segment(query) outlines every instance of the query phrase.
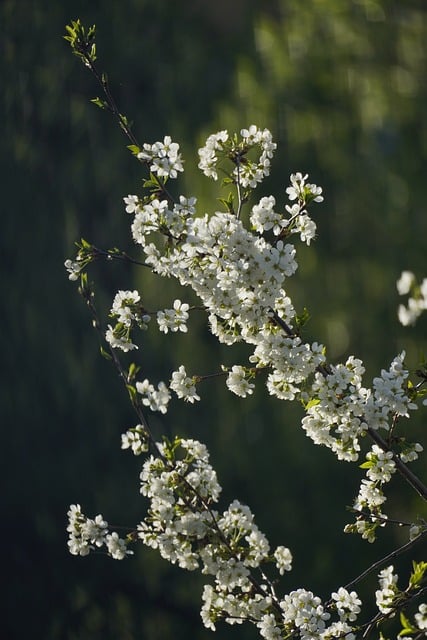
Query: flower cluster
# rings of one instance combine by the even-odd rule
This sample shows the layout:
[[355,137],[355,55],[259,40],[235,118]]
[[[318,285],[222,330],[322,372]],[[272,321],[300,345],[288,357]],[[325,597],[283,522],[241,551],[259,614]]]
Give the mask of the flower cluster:
[[[250,221],[253,229],[257,232],[261,234],[272,231],[274,236],[285,236],[295,233],[299,234],[301,240],[308,245],[314,239],[316,231],[316,224],[312,218],[308,216],[306,206],[309,201],[321,202],[323,197],[315,194],[322,188],[310,184],[305,186],[302,195],[303,199],[291,205],[285,205],[285,209],[289,217],[274,210],[276,203],[274,196],[266,196],[261,199],[257,205],[253,205],[250,216]],[[291,182],[296,180],[294,173],[291,176]],[[304,179],[299,173],[295,176],[301,176],[300,181],[304,183]],[[291,194],[293,196],[294,187],[286,189],[288,190],[292,189]]]
[[378,445],[374,444],[370,452],[367,453],[366,457],[368,461],[366,465],[367,469],[367,475],[369,479],[375,482],[389,482],[393,473],[395,472],[396,466],[393,457],[393,452],[390,451],[384,452]]
[[195,379],[188,377],[184,366],[182,364],[177,371],[173,372],[170,384],[170,389],[176,393],[178,397],[188,402],[193,403],[201,399],[196,392]]
[[286,190],[288,196],[291,201],[296,200],[300,203],[307,205],[312,201],[319,202],[323,202],[322,188],[314,184],[308,183],[306,181],[308,174],[303,175],[299,172],[291,175],[291,185]]
[[[150,456],[143,466],[141,474],[141,493],[150,500],[148,515],[138,526],[138,536],[146,545],[159,550],[160,556],[188,571],[200,568],[202,575],[213,576],[214,583],[205,585],[203,592],[202,618],[206,627],[214,630],[217,621],[223,619],[231,625],[250,619],[258,628],[265,639],[280,637],[283,630],[287,634],[298,631],[301,638],[307,637],[323,639],[337,637],[350,632],[349,622],[354,622],[359,614],[361,602],[355,592],[350,593],[342,587],[331,595],[331,605],[323,605],[320,598],[303,589],[296,590],[278,600],[272,585],[266,581],[263,573],[260,583],[253,573],[265,563],[274,563],[281,574],[292,569],[292,554],[288,548],[280,546],[271,554],[269,544],[264,534],[257,527],[250,509],[235,499],[221,515],[215,508],[221,489],[210,463],[206,446],[192,439],[177,439],[157,445],[160,456]],[[325,626],[334,611],[340,619]]]
[[69,280],[74,281],[76,281],[79,277],[81,272],[82,266],[81,262],[77,261],[78,260],[72,261],[74,260],[67,259],[64,263],[64,265],[69,274]]
[[[176,277],[183,285],[190,285],[201,299],[207,310],[221,319],[233,332],[235,328],[239,332],[248,325],[257,328],[260,322],[267,320],[267,311],[275,306],[276,299],[285,296],[281,286],[287,276],[293,275],[297,267],[294,246],[280,241],[273,246],[262,238],[256,238],[244,228],[243,223],[231,214],[217,212],[212,215],[188,219],[185,233],[175,228],[174,221],[168,228],[168,237],[180,239],[173,245],[165,246],[163,255],[153,242],[148,243],[146,235],[134,235],[135,240],[143,246],[148,264],[160,275]],[[155,225],[161,231],[161,224],[159,220]]]
[[277,569],[282,576],[286,571],[290,571],[292,567],[292,555],[289,549],[283,546],[278,546],[274,552],[274,556],[276,564]]
[[[254,347],[249,359],[253,369],[234,364],[228,371],[226,384],[230,391],[242,397],[250,395],[255,387],[251,380],[259,370],[265,370],[267,387],[270,394],[285,400],[300,399],[307,406],[302,428],[314,442],[328,447],[342,460],[357,461],[361,447],[360,440],[368,430],[388,429],[396,416],[409,416],[409,411],[417,408],[407,387],[408,373],[403,365],[404,353],[394,359],[389,370],[374,378],[371,390],[362,385],[363,363],[351,355],[345,364],[326,365],[325,349],[322,344],[304,342],[298,334],[296,313],[284,287],[286,278],[292,276],[297,268],[295,246],[281,240],[294,232],[309,244],[315,233],[315,224],[308,215],[306,208],[310,203],[323,201],[322,189],[308,181],[308,174],[291,174],[290,186],[285,189],[291,204],[285,206],[288,217],[275,211],[276,200],[273,196],[264,197],[251,209],[250,222],[253,232],[246,229],[242,221],[232,213],[217,212],[195,217],[195,198],[180,197],[179,204],[153,198],[145,201],[130,195],[125,200],[126,210],[135,216],[132,225],[132,237],[144,250],[147,262],[159,275],[177,278],[182,285],[192,287],[208,312],[211,331],[222,343],[231,344],[241,340]],[[241,131],[240,138],[221,131],[209,137],[204,148],[199,150],[200,168],[215,179],[218,158],[234,160],[239,171],[252,163],[246,155],[253,146],[260,145],[266,158],[275,151],[270,132],[252,126]],[[359,513],[355,526],[348,525],[345,530],[354,531],[373,541],[375,528],[386,521],[379,507],[386,500],[381,488],[394,468],[391,460],[392,454],[385,453],[390,466],[376,467],[377,478],[373,467],[362,482],[353,508]],[[187,331],[188,306],[177,299],[172,308],[157,313],[160,331]],[[168,388],[190,404],[200,399],[196,390],[197,376],[189,377],[182,364],[172,375]],[[147,380],[136,388],[144,396],[144,404],[155,410],[166,411],[170,395],[165,384],[157,392]],[[402,442],[401,451],[402,461],[414,460],[421,445]],[[113,335],[120,348],[133,348],[126,335]],[[373,521],[360,516],[361,512],[377,516]],[[271,231],[275,240],[271,242],[263,235]],[[159,244],[159,236],[167,241]]]
[[397,586],[397,576],[394,572],[394,567],[391,565],[383,569],[379,574],[379,581],[380,589],[375,592],[376,602],[378,609],[385,614],[392,614],[393,610],[393,601],[398,591]]
[[158,411],[164,414],[167,412],[168,404],[170,400],[170,394],[168,388],[164,382],[160,382],[157,389],[146,379],[141,382],[136,382],[136,390],[142,397],[142,401],[143,405],[148,407],[153,411]]
[[64,265],[68,273],[69,280],[74,281],[78,280],[79,278],[84,272],[87,266],[96,258],[97,252],[96,248],[91,245],[83,239],[81,241],[76,243],[79,250],[74,261],[70,259],[65,260]]
[[171,562],[187,569],[195,569],[199,564],[198,548],[201,540],[205,538],[211,525],[212,518],[207,507],[218,500],[221,490],[214,471],[210,465],[206,447],[197,441],[177,439],[174,443],[157,444],[160,453],[158,457],[150,456],[144,464],[141,474],[141,493],[150,499],[149,515],[138,527],[138,536],[148,546],[159,549],[160,554]]
[[415,615],[415,620],[418,628],[419,630],[427,632],[427,604],[425,603],[421,603],[423,604],[419,605],[418,611]]
[[[188,219],[194,215],[196,202],[196,198],[187,198],[180,196],[179,203],[174,203],[171,208],[167,199],[161,200],[156,198],[144,203],[140,203],[136,196],[128,196],[128,198],[137,198],[138,204],[132,209],[135,216],[131,228],[132,234],[135,242],[144,246],[146,243],[146,236],[152,232],[158,232],[172,235],[168,236],[177,240],[186,229]],[[125,209],[130,209],[129,204]],[[156,248],[153,244],[152,250]],[[147,249],[148,254],[151,251]]]
[[114,328],[109,324],[105,336],[106,340],[112,348],[116,349],[120,349],[125,352],[131,351],[139,347],[130,340],[129,332],[129,328],[118,325],[117,324]]
[[227,387],[235,394],[241,397],[245,397],[252,394],[255,385],[249,382],[247,369],[241,366],[237,365],[233,365],[228,375],[226,383]]
[[362,379],[364,368],[361,361],[351,356],[344,365],[331,366],[327,376],[322,372],[317,372],[311,389],[310,400],[307,406],[307,414],[302,421],[302,427],[314,442],[328,447],[336,454],[339,459],[350,461],[356,461],[359,455],[360,447],[359,438],[364,435],[366,426],[363,420],[363,411],[370,393],[362,386]]
[[206,176],[217,180],[218,178],[216,167],[218,160],[218,155],[223,153],[226,149],[225,145],[229,139],[228,131],[224,130],[210,135],[207,139],[204,147],[200,148],[198,152],[199,156],[199,162],[198,166]]
[[407,382],[409,373],[404,366],[405,351],[395,357],[391,364],[389,371],[381,370],[381,376],[374,378],[373,383],[375,412],[380,415],[374,424],[370,423],[374,428],[382,427],[388,429],[389,427],[386,421],[393,415],[409,417],[409,410],[415,410],[419,407],[412,400],[408,390]]
[[108,554],[114,559],[121,560],[134,552],[126,548],[128,543],[115,532],[109,533],[108,524],[101,515],[97,515],[94,519],[87,518],[81,511],[81,507],[78,505],[71,505],[68,512],[69,524],[67,528],[69,535],[68,546],[71,554],[75,555],[86,556],[93,550],[97,548],[105,547]]
[[158,141],[151,145],[146,143],[143,146],[143,150],[137,154],[138,159],[148,162],[152,173],[156,174],[161,178],[177,178],[178,173],[183,171],[182,157],[179,151],[179,145],[171,140],[171,136],[165,136],[163,142]]
[[[425,592],[425,575],[427,571],[427,562],[413,562],[413,569],[406,588],[403,592],[398,586],[398,577],[394,570],[393,565],[385,567],[379,574],[379,584],[380,588],[375,593],[376,603],[380,613],[376,618],[394,618],[401,607],[402,603],[407,602]],[[397,637],[418,638],[425,637],[427,629],[427,603],[422,603],[418,605],[418,610],[413,617],[413,621],[406,615],[401,612],[400,617],[402,628]]]
[[343,622],[347,621],[354,622],[361,610],[361,601],[355,591],[349,592],[346,588],[340,587],[337,592],[332,593],[333,603],[340,617],[340,621]]
[[320,598],[311,592],[304,589],[298,589],[287,594],[281,603],[283,614],[285,624],[297,628],[301,638],[320,638],[326,627],[326,622],[330,617],[330,613],[325,610]]
[[135,427],[130,429],[124,433],[121,437],[121,449],[131,449],[134,455],[139,455],[148,451],[149,445],[148,439],[146,431],[142,425],[140,423]]
[[140,296],[136,290],[132,291],[127,291],[119,290],[115,297],[110,312],[110,317],[116,320],[115,326],[108,325],[106,333],[106,339],[112,348],[118,348],[126,352],[138,348],[136,344],[132,343],[130,336],[132,327],[136,324],[140,329],[144,330],[147,328],[150,317],[143,309]]
[[403,271],[396,284],[399,295],[411,294],[408,300],[407,308],[402,303],[398,308],[398,318],[403,326],[414,325],[421,313],[427,309],[427,278],[423,279],[422,283],[418,285],[414,274],[409,271]]
[[[180,196],[175,202],[164,189],[155,188],[144,198],[129,194],[124,200],[126,212],[132,215],[131,234],[146,256],[144,263],[160,276],[173,278],[194,290],[207,314],[211,333],[228,346],[240,341],[250,345],[249,366],[235,364],[222,368],[228,390],[243,398],[253,394],[255,377],[264,378],[270,394],[282,400],[299,400],[306,410],[301,426],[314,443],[330,448],[340,460],[356,462],[360,457],[363,439],[368,433],[375,442],[361,467],[367,471],[353,505],[357,521],[345,528],[373,542],[377,527],[386,525],[387,517],[381,510],[386,498],[382,489],[401,465],[416,459],[422,447],[391,436],[399,417],[408,417],[416,407],[417,392],[410,384],[402,352],[374,379],[370,388],[363,386],[364,364],[351,355],[344,364],[328,364],[324,346],[301,338],[302,316],[298,316],[286,289],[286,280],[297,271],[296,247],[287,240],[294,233],[308,246],[316,235],[316,225],[307,212],[309,205],[323,201],[322,188],[308,182],[308,174],[292,173],[286,192],[290,203],[279,213],[274,196],[264,196],[250,210],[248,229],[240,210],[252,191],[267,175],[276,146],[269,131],[252,125],[235,136],[224,130],[210,136],[199,152],[199,166],[208,177],[218,180],[219,163],[232,163],[226,180],[235,186],[240,207],[235,212],[233,200],[226,201],[227,211],[196,215],[196,198]],[[132,552],[127,549],[128,541],[139,539],[170,562],[188,570],[198,569],[212,580],[203,589],[202,621],[211,630],[220,619],[234,625],[250,620],[266,640],[294,636],[303,640],[355,639],[356,622],[362,606],[357,594],[340,586],[326,603],[308,589],[296,589],[280,598],[263,567],[273,564],[280,575],[292,569],[292,553],[282,545],[272,552],[267,538],[257,527],[250,509],[235,499],[223,513],[217,507],[221,489],[204,444],[190,438],[155,443],[142,423],[122,434],[122,447],[138,455],[149,452],[149,444],[158,454],[148,456],[141,470],[141,494],[149,500],[148,513],[128,539],[122,540],[99,514],[93,521],[82,514],[79,505],[72,505],[69,512],[69,549],[77,556],[105,547],[112,558],[121,559]],[[109,313],[116,323],[108,326],[105,336],[110,346],[126,352],[138,348],[130,336],[135,326],[146,330],[150,318],[137,291],[119,290]],[[195,385],[203,378],[188,375],[184,364],[172,373],[168,385],[161,381],[156,388],[147,378],[136,382],[133,391],[140,407],[166,414],[172,393],[190,404],[200,399]],[[145,145],[136,155],[150,166],[151,182],[175,177],[184,169],[178,145],[167,135],[163,141]],[[156,312],[160,332],[186,333],[190,306],[176,298],[173,307]],[[380,614],[393,615],[397,588],[392,566],[380,572],[380,588],[375,595]],[[427,279],[410,300],[410,309],[398,314],[410,324],[427,305]],[[405,271],[398,284],[399,293],[408,293],[416,281]],[[66,264],[70,279],[77,280],[84,264],[68,260]],[[415,619],[418,629],[426,629],[427,610],[421,605]],[[411,540],[425,533],[424,523],[410,527]],[[382,447],[381,430],[389,437]]]
[[186,323],[189,317],[188,311],[190,306],[178,299],[173,302],[173,309],[166,309],[157,313],[157,320],[160,331],[164,333],[168,333],[168,331],[175,332],[179,331],[183,332],[187,332],[187,327]]
[[327,375],[317,372],[310,396],[311,400],[307,406],[307,414],[302,423],[304,429],[316,444],[322,444],[332,449],[340,459],[355,461],[359,458],[360,444],[360,437],[365,435],[368,425],[372,430],[384,429],[388,431],[390,427],[390,419],[394,416],[409,416],[409,411],[418,408],[408,393],[407,384],[408,371],[403,367],[404,352],[393,360],[388,371],[382,369],[380,377],[374,378],[372,391],[362,386],[362,377],[365,370],[361,361],[350,356],[345,365],[331,366]]
[[[218,179],[217,165],[220,159],[231,160],[235,166],[232,173],[233,181],[244,188],[255,188],[265,177],[269,175],[271,159],[277,146],[273,141],[271,133],[268,129],[262,130],[253,124],[247,129],[241,129],[239,139],[235,136],[229,136],[228,131],[221,131],[208,137],[205,146],[199,149],[199,167],[205,175],[216,180]],[[249,150],[259,147],[260,154],[256,161],[251,161],[248,157]]]
[[274,196],[265,196],[255,205],[252,208],[250,216],[250,221],[253,229],[257,232],[261,234],[272,230],[274,235],[276,236],[280,235],[286,223],[283,219],[283,215],[274,210],[276,203]]
[[[340,587],[337,592],[332,593],[328,605],[323,604],[320,598],[310,591],[300,588],[287,594],[279,603],[282,612],[279,620],[270,613],[264,614],[258,625],[261,635],[268,640],[296,635],[303,640],[325,640],[335,638],[345,638],[349,640],[355,640],[356,636],[352,632],[353,627],[349,623],[355,623],[361,610],[361,602],[356,592],[349,592],[344,587]],[[338,619],[329,622],[334,614],[338,614]]]

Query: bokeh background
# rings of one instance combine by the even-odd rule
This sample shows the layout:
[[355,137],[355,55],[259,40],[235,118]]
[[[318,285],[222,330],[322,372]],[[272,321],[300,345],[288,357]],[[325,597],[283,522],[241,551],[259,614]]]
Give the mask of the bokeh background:
[[[404,267],[426,275],[427,51],[427,8],[424,0],[273,0],[269,3],[252,0],[152,0],[54,1],[4,0],[0,5],[0,69],[2,230],[0,235],[3,317],[1,370],[3,590],[2,638],[56,640],[160,640],[214,637],[202,627],[199,613],[202,582],[197,575],[172,568],[152,551],[140,547],[133,558],[119,563],[101,555],[75,559],[66,552],[66,513],[70,503],[80,502],[86,514],[102,513],[112,523],[132,526],[142,518],[146,506],[138,492],[140,460],[120,450],[120,435],[135,421],[114,369],[101,357],[89,315],[63,268],[64,259],[73,255],[75,241],[83,237],[103,248],[119,246],[136,256],[121,198],[141,189],[141,167],[126,150],[127,142],[110,117],[89,103],[99,90],[62,38],[67,23],[76,18],[97,26],[99,65],[108,75],[120,108],[133,122],[137,139],[152,142],[168,134],[181,143],[187,163],[179,192],[198,196],[201,212],[216,209],[217,187],[198,173],[196,151],[208,134],[219,129],[237,130],[252,123],[271,129],[279,146],[270,177],[260,190],[284,201],[289,172],[301,170],[324,188],[325,202],[314,209],[319,234],[315,246],[299,248],[300,269],[288,288],[299,309],[307,307],[312,316],[305,334],[326,344],[332,362],[354,353],[365,361],[368,381],[403,348],[409,366],[415,369],[426,345],[425,318],[411,331],[397,324],[395,282]],[[202,389],[202,401],[194,408],[174,401],[169,416],[153,419],[153,428],[159,433],[183,433],[207,442],[224,491],[224,507],[235,497],[250,505],[272,544],[286,543],[294,551],[295,570],[283,580],[283,590],[305,586],[324,596],[351,579],[365,566],[404,541],[406,534],[397,529],[382,533],[377,548],[342,532],[359,479],[353,468],[308,442],[299,427],[300,409],[268,397],[261,387],[247,402],[231,396],[219,382]],[[221,362],[245,361],[246,352],[218,347],[200,319],[193,319],[189,336],[164,338],[152,331],[139,350],[145,376],[160,381],[182,362],[192,373],[209,373]],[[98,303],[105,313],[117,288],[140,288],[150,308],[162,307],[185,293],[125,265],[96,264],[91,273],[98,286]],[[391,485],[394,517],[410,518],[423,512],[411,493],[397,481]],[[220,626],[220,638],[256,638],[255,629]],[[424,437],[423,415],[402,426],[410,440]],[[425,476],[425,465],[412,468]],[[359,592],[374,588],[370,580]]]

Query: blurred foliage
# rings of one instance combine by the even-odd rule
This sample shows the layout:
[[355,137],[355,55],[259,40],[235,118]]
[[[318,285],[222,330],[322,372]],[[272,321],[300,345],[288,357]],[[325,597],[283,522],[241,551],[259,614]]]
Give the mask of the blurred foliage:
[[[186,158],[185,194],[198,196],[201,210],[212,210],[218,187],[198,174],[195,150],[207,134],[222,128],[233,130],[252,123],[271,128],[279,147],[264,193],[284,194],[290,171],[303,170],[325,189],[326,202],[317,208],[318,240],[309,250],[300,247],[300,270],[289,286],[292,297],[313,314],[306,335],[325,342],[332,360],[353,353],[364,359],[372,376],[402,348],[407,348],[409,365],[416,367],[426,319],[411,334],[397,325],[395,281],[403,267],[424,276],[426,227],[424,177],[427,152],[426,97],[427,9],[421,0],[394,1],[284,0],[261,4],[255,0],[174,2],[170,0],[67,2],[4,0],[0,7],[0,55],[2,136],[0,158],[3,189],[3,229],[0,237],[5,327],[2,334],[4,384],[0,388],[3,416],[4,530],[8,532],[4,575],[7,586],[3,630],[8,639],[30,635],[48,640],[130,640],[180,637],[209,638],[198,613],[202,580],[167,565],[149,550],[139,549],[134,559],[119,564],[100,555],[79,560],[67,554],[65,529],[68,504],[80,501],[87,514],[102,512],[111,523],[134,525],[145,506],[138,492],[139,460],[120,451],[120,435],[134,420],[115,373],[101,357],[88,315],[62,265],[81,235],[102,247],[116,246],[133,251],[121,197],[139,191],[140,167],[125,148],[126,141],[107,115],[89,104],[98,91],[62,39],[66,23],[79,16],[85,25],[97,24],[100,66],[106,70],[121,110],[133,121],[138,139],[151,142],[169,133],[183,144]],[[307,441],[298,425],[302,413],[292,405],[273,401],[260,389],[247,402],[229,396],[219,382],[201,390],[202,402],[192,409],[174,401],[169,418],[152,418],[157,432],[186,433],[207,443],[224,489],[224,505],[235,497],[248,503],[273,544],[286,543],[295,551],[295,570],[284,582],[284,589],[305,586],[326,594],[380,554],[368,544],[340,532],[349,518],[342,506],[351,502],[358,485],[353,469]],[[247,352],[219,347],[205,329],[202,315],[193,318],[189,336],[150,336],[139,351],[147,374],[157,382],[181,361],[194,373],[210,373],[215,363],[244,360]],[[105,312],[117,288],[139,287],[151,308],[166,305],[177,295],[170,283],[126,267],[97,264],[90,273],[99,285],[99,304]],[[414,509],[410,491],[395,489],[400,518]],[[256,637],[249,630],[223,627],[218,632],[224,638]],[[384,553],[403,539],[397,532],[383,536]]]
[[[426,76],[427,56],[427,14],[424,2],[410,0],[404,3],[360,0],[344,3],[333,0],[281,0],[276,16],[259,15],[255,24],[255,54],[241,58],[235,80],[233,97],[228,96],[218,105],[214,122],[205,129],[206,134],[214,128],[238,129],[243,121],[271,128],[279,145],[267,191],[283,195],[289,172],[297,170],[309,172],[312,180],[324,187],[326,202],[316,212],[319,237],[314,250],[304,251],[301,268],[304,287],[295,287],[294,297],[314,311],[313,325],[335,359],[353,351],[371,363],[372,374],[402,346],[402,329],[397,326],[395,280],[408,263],[418,273],[424,273],[427,221],[423,183],[427,153],[427,123],[423,111],[427,90]],[[410,339],[410,359],[415,360],[422,329]],[[372,330],[382,325],[385,331]]]

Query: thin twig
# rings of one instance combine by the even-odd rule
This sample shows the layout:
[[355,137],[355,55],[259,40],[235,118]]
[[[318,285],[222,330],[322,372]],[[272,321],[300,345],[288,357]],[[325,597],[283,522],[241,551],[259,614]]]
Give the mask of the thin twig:
[[[140,148],[141,146],[136,137],[132,131],[127,119],[119,110],[110,89],[106,74],[100,73],[95,63],[87,49],[83,47],[80,51],[80,56],[84,59],[84,64],[92,73],[100,87],[106,99],[106,105],[108,110],[117,120],[120,127],[133,146]],[[157,176],[153,176],[161,192],[165,195],[170,202],[174,202],[175,200],[168,190],[163,182]],[[149,162],[145,159],[144,163],[148,166]]]
[[423,538],[427,536],[427,532],[424,532],[412,540],[406,543],[400,547],[394,550],[386,556],[382,558],[374,563],[353,580],[343,587],[348,590],[363,579],[368,575],[379,568],[386,563],[409,550],[411,548]]
[[134,264],[138,266],[148,267],[148,268],[152,269],[151,265],[144,262],[139,261],[133,258],[123,251],[117,251],[99,249],[98,247],[93,246],[94,256],[95,258],[99,257],[104,257],[108,260],[119,260]]

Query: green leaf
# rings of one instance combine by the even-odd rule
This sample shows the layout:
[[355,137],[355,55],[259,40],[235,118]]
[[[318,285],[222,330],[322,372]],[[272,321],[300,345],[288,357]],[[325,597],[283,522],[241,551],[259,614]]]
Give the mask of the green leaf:
[[420,586],[424,576],[427,570],[427,562],[422,561],[418,562],[413,561],[413,571],[411,575],[409,580],[409,584],[412,588],[416,588]]
[[100,108],[104,110],[108,108],[108,105],[106,101],[98,97],[97,97],[90,100],[91,102]]
[[131,152],[133,155],[137,156],[140,152],[140,148],[136,145],[128,145],[127,147]]
[[86,33],[86,31],[84,27],[78,19],[65,27],[67,33],[63,38],[70,43],[73,53],[83,61],[85,65],[95,62],[96,58],[96,48],[95,39],[96,29],[95,25],[91,26]]
[[312,398],[305,406],[306,410],[308,410],[313,407],[319,404],[320,403],[320,399],[318,398]]
[[418,630],[417,629],[417,628],[412,625],[412,624],[402,611],[401,613],[400,611],[400,621],[402,626],[402,630],[399,632],[399,636],[405,636],[410,635]]
[[135,387],[133,385],[129,384],[127,384],[126,387],[129,393],[131,400],[134,401],[137,396],[137,392]]
[[80,281],[80,283],[82,290],[86,290],[88,287],[88,276],[86,272],[81,272]]
[[143,184],[144,188],[150,189],[156,191],[158,191],[160,187],[159,185],[159,181],[158,179],[154,174],[150,173],[150,178],[145,180],[144,180]]
[[310,315],[307,308],[304,307],[303,311],[298,315],[297,315],[295,319],[298,327],[301,328],[307,323],[310,318]]
[[218,201],[222,203],[226,208],[228,212],[233,213],[234,213],[234,207],[233,203],[234,199],[232,192],[231,194],[230,192],[227,198],[218,198]]
[[91,249],[92,247],[93,246],[89,243],[83,238],[81,238],[80,243],[81,244],[76,246],[81,246],[83,248],[87,249]]
[[128,374],[127,378],[130,383],[133,379],[134,380],[140,369],[140,367],[134,363],[131,363],[128,370]]
[[88,282],[88,276],[86,272],[80,272],[80,279],[79,292],[85,300],[89,301],[89,300],[91,296],[91,291],[90,286]]
[[100,352],[102,356],[103,357],[107,360],[111,361],[112,359],[112,357],[108,351],[106,351],[101,345],[100,350]]

